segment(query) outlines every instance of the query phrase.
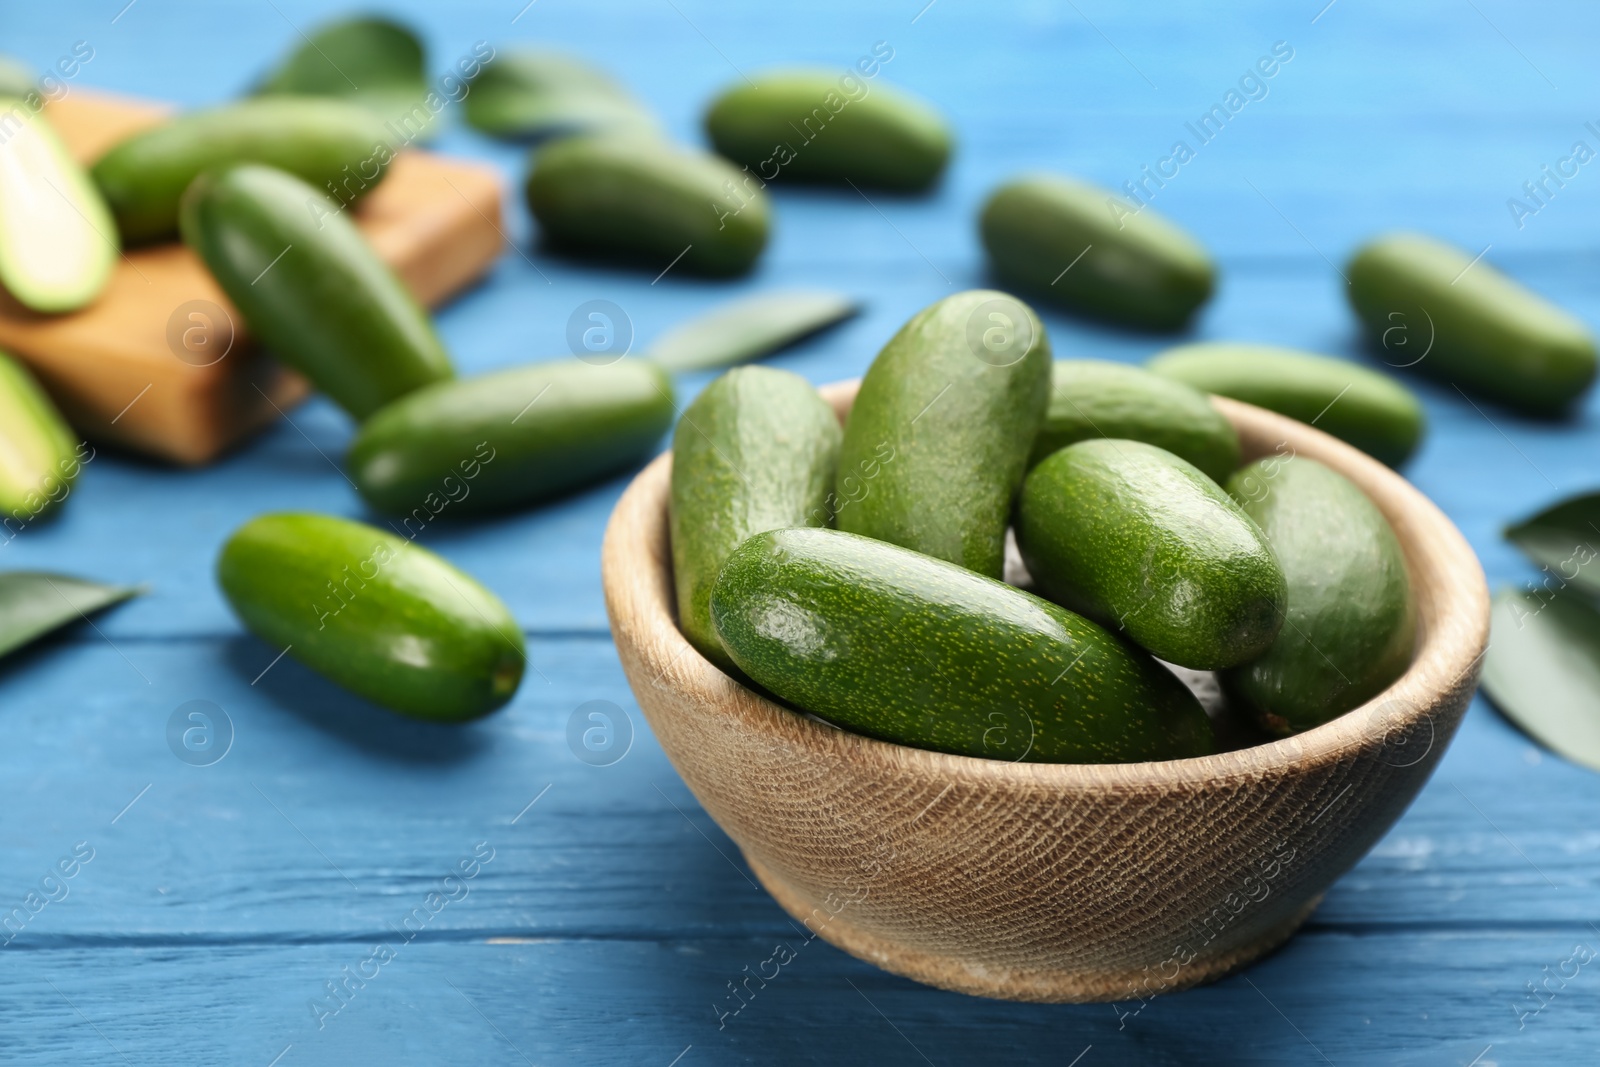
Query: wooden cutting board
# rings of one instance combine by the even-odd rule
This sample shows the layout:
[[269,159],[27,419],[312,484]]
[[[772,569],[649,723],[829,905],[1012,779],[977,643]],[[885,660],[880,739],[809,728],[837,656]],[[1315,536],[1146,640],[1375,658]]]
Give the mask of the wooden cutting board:
[[[243,322],[197,258],[183,245],[177,243],[126,250],[105,292],[90,308],[65,316],[34,315],[0,293],[0,346],[28,364],[79,432],[93,441],[113,443],[183,464],[202,464],[271,422],[310,393],[308,382],[259,351],[246,335]],[[500,178],[492,168],[410,149],[398,155],[384,182],[355,209],[356,221],[377,250],[423,303],[435,307],[483,275],[503,249]],[[78,90],[47,108],[48,117],[75,157],[87,165],[124,136],[160,121],[169,109],[146,102]]]

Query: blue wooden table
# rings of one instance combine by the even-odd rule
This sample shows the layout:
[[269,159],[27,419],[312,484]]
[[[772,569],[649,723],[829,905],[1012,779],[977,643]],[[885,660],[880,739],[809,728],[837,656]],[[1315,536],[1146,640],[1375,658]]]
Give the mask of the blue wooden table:
[[[0,667],[0,914],[24,907],[22,929],[0,933],[0,1063],[145,1064],[835,1064],[1592,1063],[1600,978],[1600,778],[1541,751],[1479,700],[1428,789],[1286,948],[1231,980],[1144,1004],[1028,1007],[920,988],[814,942],[736,1016],[717,1021],[729,984],[797,933],[686,790],[645,728],[609,642],[598,576],[600,532],[625,478],[538,511],[471,525],[436,523],[421,539],[496,589],[523,622],[534,668],[508,709],[466,729],[413,724],[356,701],[242,633],[213,588],[210,565],[228,531],[269,508],[365,514],[334,463],[352,430],[320,399],[209,470],[178,471],[102,451],[60,517],[5,544],[0,563],[154,584],[151,595]],[[915,200],[816,190],[777,191],[774,242],[754,276],[727,284],[575,266],[539,252],[515,194],[508,224],[516,241],[488,280],[439,316],[459,365],[473,371],[566,354],[567,318],[585,300],[608,299],[625,308],[640,341],[732,295],[789,284],[838,286],[870,301],[859,320],[774,361],[820,382],[858,374],[898,323],[935,298],[987,282],[974,230],[974,210],[993,183],[1023,168],[1055,168],[1119,187],[1187,142],[1194,153],[1152,201],[1215,250],[1222,286],[1192,336],[1259,340],[1359,355],[1337,268],[1357,242],[1382,228],[1415,226],[1465,245],[1600,326],[1600,163],[1587,163],[1538,204],[1522,188],[1584,141],[1600,149],[1593,4],[1458,0],[1195,4],[815,0],[785,7],[685,0],[458,0],[387,5],[425,31],[438,71],[484,41],[536,40],[578,50],[618,73],[689,141],[706,98],[744,72],[791,60],[845,68],[882,41],[894,50],[883,76],[935,100],[959,129],[959,155],[938,192]],[[0,47],[44,68],[84,40],[94,55],[70,83],[199,105],[231,98],[329,9],[309,0],[81,0],[4,7]],[[1498,538],[1504,521],[1600,481],[1597,399],[1571,424],[1534,424],[1421,382],[1432,434],[1407,473],[1466,532],[1496,587],[1533,574]],[[1139,360],[1168,342],[1044,313],[1057,354]],[[1279,43],[1293,54],[1205,144],[1187,129]],[[620,734],[604,759],[569,743],[569,723],[590,700],[617,705]],[[454,124],[437,147],[495,161],[514,190],[522,155]],[[208,756],[170,740],[175,712],[203,700],[220,732]]]

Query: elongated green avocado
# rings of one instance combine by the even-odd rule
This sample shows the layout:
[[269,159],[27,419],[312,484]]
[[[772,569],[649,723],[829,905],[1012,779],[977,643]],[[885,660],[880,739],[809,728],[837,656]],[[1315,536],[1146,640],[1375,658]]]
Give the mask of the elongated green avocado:
[[1057,360],[1054,365],[1051,397],[1046,418],[1034,442],[1030,466],[1071,443],[1100,437],[1143,441],[1165,449],[1190,462],[1219,483],[1240,465],[1240,444],[1232,426],[1197,389],[1128,365],[1098,360]]
[[[394,155],[384,123],[368,108],[330,98],[271,97],[252,99],[187,114],[124,139],[101,156],[91,171],[115,217],[124,240],[143,243],[176,234],[181,197],[191,182],[203,171],[247,161],[271,165],[299,177],[343,205],[353,204],[381,181]],[[303,209],[316,213],[322,201],[310,201]]]
[[674,410],[672,382],[662,370],[645,360],[627,360],[603,366],[572,359],[524,366],[471,378],[450,380],[423,387],[382,408],[365,421],[348,451],[346,466],[362,497],[377,510],[423,521],[449,506],[453,514],[481,513],[534,503],[590,484],[640,461],[652,452],[670,424]]
[[1251,712],[1264,729],[1281,736],[1318,726],[1374,697],[1403,673],[1411,661],[1414,637],[1413,600],[1401,546],[1383,515],[1351,481],[1306,457],[1268,457],[1244,467],[1227,482],[1228,491],[1263,530],[1287,581],[1287,621],[1269,649],[1259,658],[1222,673],[1222,684],[1231,699]]
[[1124,633],[1162,659],[1195,670],[1219,669],[1256,658],[1270,646],[1282,623],[1287,594],[1284,575],[1260,529],[1232,498],[1194,466],[1156,446],[1128,440],[1099,439],[1080,442],[1052,454],[1028,475],[1017,508],[1016,533],[1019,549],[1032,577],[1046,596]]
[[10,356],[0,352],[0,516],[23,522],[45,515],[66,497],[80,470],[78,440],[43,390],[28,372]]
[[952,135],[946,122],[933,108],[909,94],[882,83],[864,81],[849,73],[817,69],[763,71],[734,85],[714,100],[705,117],[706,132],[718,152],[766,181],[794,180],[858,185],[904,191],[922,190],[937,180],[951,155]]
[[[670,514],[673,567],[680,626],[697,650],[725,670],[734,665],[718,639],[710,615],[710,595],[715,578],[732,550],[752,535],[787,526],[830,526],[834,513],[849,503],[833,493],[841,430],[832,407],[800,376],[766,366],[737,367],[711,383],[685,411],[674,432]],[[855,473],[860,486],[875,465]]]
[[917,313],[880,351],[864,377],[846,425],[839,463],[841,498],[855,495],[843,481],[875,462],[879,474],[864,483],[860,500],[837,513],[837,528],[907,547],[995,578],[1001,578],[1008,516],[1049,398],[1051,365],[1048,339],[1033,311],[1011,295],[991,290],[973,290],[949,296]]
[[1594,336],[1582,322],[1464,250],[1419,234],[1397,233],[1378,238],[1359,248],[1346,267],[1350,302],[1384,361],[1396,367],[1409,367],[1471,393],[1533,415],[1554,416],[1566,412],[1588,389],[1596,376],[1597,356]]
[[742,671],[781,699],[858,733],[914,747],[1013,762],[1128,762],[1185,758],[1210,753],[1214,744],[1210,723],[1194,696],[1168,671],[1097,625],[1047,601],[960,567],[871,539],[814,527],[760,533],[731,554],[711,592],[711,616],[723,644]]
[[759,183],[716,156],[675,146],[646,135],[603,134],[565,138],[535,151],[526,189],[528,204],[546,240],[563,251],[635,261],[653,272],[676,268],[686,272],[720,276],[743,273],[752,266],[767,242],[769,207]]
[[199,254],[255,335],[283,361],[296,369],[358,420],[417,388],[453,377],[452,365],[426,313],[347,216],[317,190],[292,175],[260,164],[244,164],[198,177],[182,200],[181,227],[185,242]]
[[1085,315],[1143,329],[1176,330],[1212,295],[1216,270],[1207,252],[1193,237],[1146,206],[1136,208],[1111,192],[1076,180],[1039,173],[1011,180],[994,191],[982,210],[979,225],[982,242],[999,277],[1024,292]]
[[1206,392],[1250,403],[1312,425],[1364,451],[1392,467],[1399,467],[1413,453],[1425,434],[1426,420],[1422,405],[1410,391],[1386,375],[1351,362],[1273,346],[1224,342],[1210,342],[1180,346],[1159,354],[1146,365],[1150,372]]
[[0,283],[22,305],[41,314],[74,311],[92,303],[106,286],[119,253],[116,231],[109,211],[96,186],[66,150],[43,113],[20,99],[0,97]]
[[472,578],[425,548],[367,525],[317,514],[275,513],[261,516],[240,527],[225,543],[217,561],[217,582],[236,613],[251,633],[352,692],[404,715],[438,721],[464,721],[484,716],[506,703],[517,690],[526,664],[522,631],[502,602]]

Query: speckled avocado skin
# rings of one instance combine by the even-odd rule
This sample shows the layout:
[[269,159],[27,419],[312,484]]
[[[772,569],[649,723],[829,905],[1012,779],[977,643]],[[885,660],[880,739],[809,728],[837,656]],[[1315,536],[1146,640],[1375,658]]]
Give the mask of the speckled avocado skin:
[[413,390],[455,377],[451,361],[427,312],[357,227],[351,215],[301,179],[270,166],[248,163],[203,173],[189,185],[182,202],[180,224],[184,241],[201,259],[241,315],[251,334],[279,359],[300,372],[358,421]]
[[871,186],[909,192],[925,189],[938,178],[951,154],[952,136],[947,122],[926,103],[887,84],[842,80],[839,71],[828,69],[790,69],[764,72],[736,84],[712,102],[705,119],[706,132],[717,151],[766,180],[791,180]]
[[[847,422],[839,465],[839,496],[854,500],[838,513],[837,528],[910,548],[996,578],[1002,575],[1004,539],[1012,499],[1026,470],[1026,461],[1048,404],[1051,367],[1048,341],[1034,312],[1010,295],[988,289],[955,294],[917,313],[880,351],[864,378]],[[845,483],[873,462],[879,472],[858,487]]]
[[1348,298],[1373,344],[1387,362],[1407,367],[1532,415],[1553,416],[1567,411],[1591,386],[1598,370],[1595,338],[1583,322],[1462,249],[1419,234],[1397,233],[1378,237],[1359,248],[1346,267]]
[[1120,631],[1164,660],[1192,669],[1216,670],[1253,659],[1267,650],[1282,623],[1286,597],[1285,578],[1260,529],[1220,487],[1191,464],[1156,446],[1128,440],[1098,439],[1067,446],[1030,472],[1019,500],[1016,533],[1023,559],[1044,595]]
[[1226,418],[1197,390],[1181,382],[1163,378],[1136,367],[1102,360],[1057,360],[1054,365],[1051,397],[1045,421],[1036,438],[1029,464],[1033,465],[1069,444],[1100,437],[1137,440],[1162,447],[1193,464],[1219,483],[1241,464],[1238,436]]
[[1006,283],[1079,313],[1143,329],[1174,330],[1186,323],[1213,292],[1216,268],[1204,248],[1190,235],[1149,207],[1138,208],[1109,190],[1051,174],[1029,174],[1007,182],[990,194],[979,219],[980,235],[993,267]]
[[525,647],[520,627],[502,602],[474,579],[419,545],[365,524],[309,513],[272,513],[257,517],[231,534],[217,558],[217,581],[233,609],[252,633],[354,693],[408,716],[451,723],[481,717],[506,703],[515,694],[525,667]]
[[686,410],[674,433],[670,505],[671,540],[680,627],[697,650],[726,671],[734,665],[719,641],[710,616],[711,586],[730,552],[752,535],[781,527],[830,525],[835,503],[831,498],[842,430],[832,408],[803,377],[761,365],[734,369],[710,384]]
[[712,276],[737,275],[750,269],[766,245],[769,229],[769,204],[757,181],[722,158],[643,135],[610,133],[567,137],[536,149],[525,188],[527,201],[545,242],[569,252],[633,261],[655,272],[674,264],[678,270]]
[[779,698],[856,732],[905,745],[1004,761],[1105,763],[1174,759],[1208,754],[1215,747],[1210,723],[1196,699],[1169,671],[1097,625],[1045,600],[951,564],[871,539],[824,529],[798,528],[763,533],[745,542],[730,556],[712,590],[711,614],[721,640],[741,669]]
[[672,381],[662,369],[648,360],[626,359],[598,366],[575,358],[528,365],[423,387],[383,407],[363,423],[345,458],[349,475],[365,500],[377,510],[424,520],[447,505],[454,514],[487,513],[538,502],[592,484],[649,456],[656,450],[675,412]]
[[1207,342],[1181,346],[1159,354],[1146,365],[1149,372],[1199,390],[1257,405],[1312,425],[1365,451],[1389,466],[1398,467],[1414,452],[1424,436],[1427,421],[1421,404],[1409,390],[1385,375],[1352,362],[1274,346],[1220,342]]
[[1222,685],[1232,701],[1250,711],[1264,729],[1283,736],[1322,724],[1375,696],[1402,674],[1410,662],[1414,641],[1414,606],[1401,546],[1382,514],[1353,483],[1319,463],[1303,457],[1272,457],[1249,464],[1228,481],[1228,490],[1265,532],[1288,582],[1288,621],[1262,657],[1222,673]]

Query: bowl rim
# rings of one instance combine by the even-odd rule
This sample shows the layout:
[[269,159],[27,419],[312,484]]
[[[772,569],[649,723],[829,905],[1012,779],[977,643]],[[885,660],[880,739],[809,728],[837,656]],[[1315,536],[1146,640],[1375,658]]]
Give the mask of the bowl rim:
[[[1431,501],[1393,470],[1323,431],[1258,407],[1220,397],[1209,398],[1238,430],[1246,463],[1285,447],[1326,464],[1356,483],[1388,519],[1404,549],[1417,609],[1417,646],[1410,666],[1392,685],[1363,704],[1312,730],[1250,747],[1175,760],[1112,764],[1018,763],[920,749],[857,734],[783,707],[732,679],[694,649],[678,628],[667,531],[671,453],[662,453],[633,479],[612,513],[602,550],[602,580],[615,641],[638,654],[654,685],[668,684],[752,729],[832,753],[839,761],[877,763],[882,769],[980,786],[1034,787],[1056,792],[1166,789],[1280,775],[1341,760],[1354,750],[1378,747],[1397,732],[1409,737],[1426,722],[1430,738],[1452,732],[1460,712],[1448,722],[1434,723],[1434,712],[1474,683],[1488,641],[1489,599],[1482,567],[1464,537]],[[824,385],[819,389],[843,420],[860,382],[857,378]]]

